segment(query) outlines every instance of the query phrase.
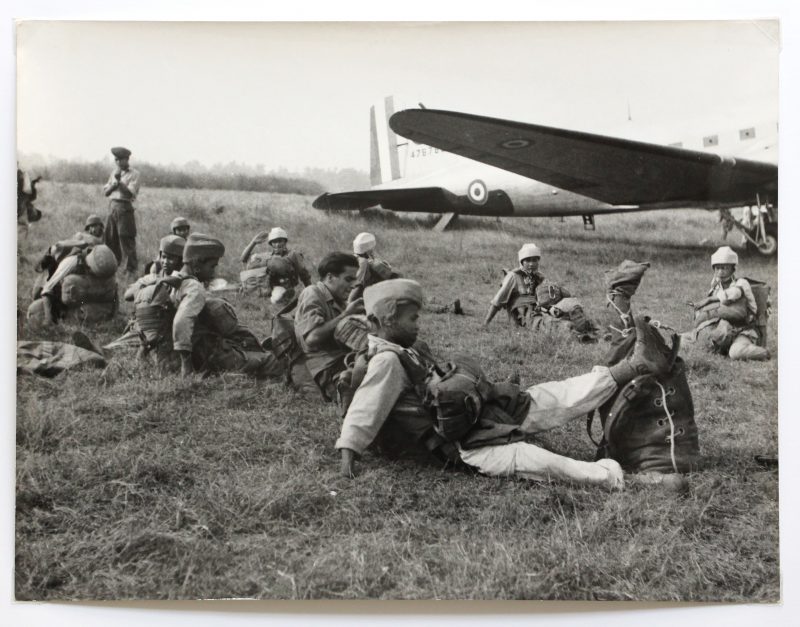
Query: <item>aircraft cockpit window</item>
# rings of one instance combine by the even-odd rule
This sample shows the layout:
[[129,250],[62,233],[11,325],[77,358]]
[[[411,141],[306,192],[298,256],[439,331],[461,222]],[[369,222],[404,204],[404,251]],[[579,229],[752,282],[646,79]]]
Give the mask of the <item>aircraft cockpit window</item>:
[[752,128],[742,129],[739,132],[740,140],[746,140],[750,139],[755,138],[755,129],[751,127]]
[[707,136],[703,138],[703,146],[705,147],[718,146],[719,141],[717,135],[710,135],[712,136]]

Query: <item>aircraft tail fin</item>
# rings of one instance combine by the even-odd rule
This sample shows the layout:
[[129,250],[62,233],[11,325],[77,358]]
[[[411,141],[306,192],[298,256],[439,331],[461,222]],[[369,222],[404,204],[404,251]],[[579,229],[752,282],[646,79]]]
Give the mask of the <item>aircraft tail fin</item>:
[[370,110],[370,184],[374,186],[401,178],[399,152],[397,135],[390,128],[388,122],[395,110],[393,96],[387,96],[378,106],[373,105]]

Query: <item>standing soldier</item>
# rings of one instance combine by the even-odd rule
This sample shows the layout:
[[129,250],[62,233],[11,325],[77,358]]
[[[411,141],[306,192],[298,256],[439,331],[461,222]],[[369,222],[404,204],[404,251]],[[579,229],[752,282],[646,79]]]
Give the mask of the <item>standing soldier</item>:
[[110,197],[110,212],[106,223],[105,234],[105,242],[113,252],[117,260],[121,265],[123,252],[126,258],[126,268],[129,274],[136,275],[137,271],[136,234],[136,225],[134,213],[133,201],[137,198],[140,187],[140,173],[128,165],[131,151],[123,147],[113,147],[111,151],[115,158],[116,168],[111,174],[107,183],[103,188],[105,196]]

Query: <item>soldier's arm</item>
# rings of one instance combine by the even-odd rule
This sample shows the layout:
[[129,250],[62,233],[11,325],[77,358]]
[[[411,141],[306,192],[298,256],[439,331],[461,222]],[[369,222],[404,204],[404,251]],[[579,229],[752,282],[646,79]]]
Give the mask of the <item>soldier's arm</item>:
[[240,256],[240,260],[242,264],[246,264],[248,262],[254,248],[259,244],[264,242],[268,236],[268,231],[261,231],[257,233],[247,245]]
[[326,321],[309,331],[305,337],[305,341],[309,348],[314,349],[320,346],[327,340],[332,338],[338,323],[347,316],[364,312],[364,308],[363,299],[359,299],[348,304],[344,311],[329,321]]
[[108,182],[106,184],[103,188],[104,194],[106,196],[110,196],[113,191],[117,189],[119,183],[116,179],[114,173],[112,173],[109,178]]
[[118,186],[124,192],[128,193],[134,199],[137,197],[140,186],[140,176],[138,171],[131,171],[131,175],[128,179],[127,183],[120,179]]
[[410,383],[397,355],[388,351],[376,355],[370,362],[364,379],[356,391],[343,422],[340,436],[336,443],[335,447],[341,451],[341,471],[344,476],[350,478],[355,477],[355,461],[374,440],[403,391]]
[[173,322],[173,346],[180,356],[182,365],[182,374],[188,374],[192,372],[191,363],[192,337],[197,319],[205,304],[205,290],[197,280],[183,283],[180,289],[181,297]]

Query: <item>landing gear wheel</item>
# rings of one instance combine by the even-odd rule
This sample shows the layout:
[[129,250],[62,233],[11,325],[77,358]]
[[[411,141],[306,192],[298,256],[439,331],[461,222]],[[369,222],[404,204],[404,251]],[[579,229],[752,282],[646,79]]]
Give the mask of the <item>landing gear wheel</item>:
[[773,235],[767,234],[763,242],[759,243],[757,249],[758,253],[762,255],[768,257],[777,254],[778,244],[777,238]]

